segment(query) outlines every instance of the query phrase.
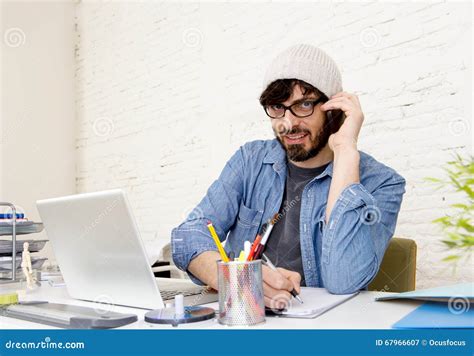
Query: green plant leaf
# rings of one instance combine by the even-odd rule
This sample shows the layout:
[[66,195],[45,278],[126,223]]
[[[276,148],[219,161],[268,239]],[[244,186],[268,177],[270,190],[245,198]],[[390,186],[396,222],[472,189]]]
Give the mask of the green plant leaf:
[[448,262],[448,261],[450,262],[459,260],[462,257],[458,255],[451,255],[449,256],[448,256],[444,258],[443,257],[443,261]]
[[434,220],[432,222],[440,226],[447,238],[442,240],[443,244],[455,253],[443,259],[443,261],[458,261],[462,255],[471,254],[474,248],[474,213],[474,155],[469,155],[465,157],[456,152],[451,160],[447,162],[443,168],[446,176],[441,178],[431,177],[425,178],[426,181],[437,185],[438,189],[443,188],[450,188],[461,195],[461,200],[449,206],[455,210],[448,215],[445,215]]

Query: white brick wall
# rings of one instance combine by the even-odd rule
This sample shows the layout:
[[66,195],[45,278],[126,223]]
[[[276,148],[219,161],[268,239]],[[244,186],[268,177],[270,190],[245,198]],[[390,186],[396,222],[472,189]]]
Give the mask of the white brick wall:
[[353,4],[329,3],[234,3],[86,2],[77,5],[77,42],[76,61],[78,126],[77,147],[77,190],[82,192],[121,187],[128,191],[141,231],[152,253],[169,240],[170,231],[200,199],[234,150],[248,140],[272,137],[270,126],[257,100],[265,67],[275,53],[299,41],[322,46],[341,66],[345,90],[359,95],[367,119],[360,138],[360,148],[400,172],[407,180],[407,189],[396,234],[416,239],[419,248],[418,288],[473,278],[467,264],[459,266],[455,274],[447,263],[439,261],[447,254],[439,242],[441,233],[430,221],[446,211],[456,197],[450,192],[436,192],[422,180],[427,176],[440,176],[440,165],[449,159],[452,152],[472,152],[471,67],[471,5],[467,3],[377,3]]

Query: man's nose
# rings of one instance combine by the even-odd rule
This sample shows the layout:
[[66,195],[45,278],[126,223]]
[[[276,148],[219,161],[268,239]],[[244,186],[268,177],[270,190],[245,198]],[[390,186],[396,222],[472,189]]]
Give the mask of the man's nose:
[[284,117],[286,121],[291,125],[290,130],[294,127],[299,126],[299,125],[301,122],[301,118],[296,117],[290,110],[286,110]]

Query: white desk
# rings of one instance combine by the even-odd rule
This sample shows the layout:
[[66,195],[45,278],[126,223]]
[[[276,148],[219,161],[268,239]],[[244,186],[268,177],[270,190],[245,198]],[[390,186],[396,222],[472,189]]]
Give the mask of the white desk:
[[[374,298],[382,293],[378,292],[364,292],[315,319],[302,319],[267,317],[266,322],[250,328],[259,329],[379,329],[390,329],[391,325],[413,310],[423,302],[412,301],[395,301],[375,302]],[[151,324],[144,321],[146,310],[108,305],[99,305],[95,303],[76,300],[69,297],[65,287],[51,287],[45,281],[42,286],[19,300],[45,300],[51,302],[63,303],[94,307],[127,313],[132,313],[138,315],[138,321],[122,328],[137,329],[173,328],[172,326],[155,324]],[[54,329],[54,327],[0,316],[0,329]],[[179,328],[194,329],[230,328],[219,324],[216,319],[196,323],[180,325]],[[0,285],[0,290],[8,293],[11,288],[7,285]],[[212,303],[207,306],[217,309],[217,303]]]

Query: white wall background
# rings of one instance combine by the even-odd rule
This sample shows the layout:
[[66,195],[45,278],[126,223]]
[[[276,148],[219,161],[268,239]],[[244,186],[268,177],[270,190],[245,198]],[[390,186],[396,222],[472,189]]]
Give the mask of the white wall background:
[[[319,46],[332,55],[342,70],[345,90],[359,95],[367,119],[360,137],[360,148],[401,173],[407,180],[407,189],[396,234],[416,239],[419,248],[418,283],[419,288],[472,279],[472,262],[459,266],[455,272],[441,260],[447,253],[439,242],[442,233],[430,221],[446,212],[456,198],[450,191],[435,192],[422,178],[442,174],[441,165],[455,152],[472,152],[472,97],[471,76],[472,24],[470,2],[386,3],[251,3],[111,2],[86,1],[75,4],[76,44],[75,52],[76,162],[76,188],[79,193],[119,187],[127,190],[152,260],[169,238],[171,229],[182,221],[217,176],[231,154],[241,145],[249,140],[272,137],[270,126],[258,102],[263,74],[267,64],[277,52],[295,43],[304,42]],[[36,90],[40,101],[47,103],[47,91]],[[53,142],[62,136],[50,134],[47,138]]]
[[[74,2],[44,2],[2,1],[0,5],[0,125],[0,201],[11,201],[24,210],[30,220],[39,221],[35,201],[44,198],[72,194],[76,191],[75,182],[74,70],[75,62],[73,49],[75,40],[74,25]],[[51,247],[48,243],[42,255],[52,257]],[[47,238],[44,232],[40,234],[31,235],[27,238],[43,239]]]

